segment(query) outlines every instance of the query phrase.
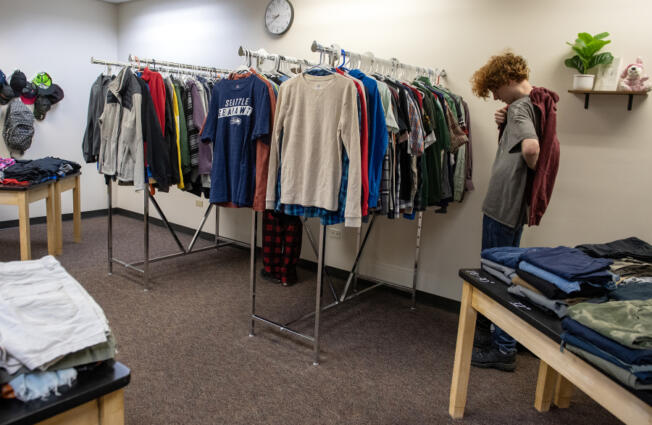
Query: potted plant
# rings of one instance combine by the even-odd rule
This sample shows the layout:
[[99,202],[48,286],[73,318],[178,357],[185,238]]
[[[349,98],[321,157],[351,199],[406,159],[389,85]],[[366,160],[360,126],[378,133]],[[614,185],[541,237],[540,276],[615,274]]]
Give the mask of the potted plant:
[[574,75],[573,82],[573,89],[580,90],[592,90],[595,76],[591,74],[586,74],[589,70],[598,65],[609,64],[613,61],[613,55],[608,52],[598,53],[603,47],[612,41],[604,39],[610,35],[607,31],[593,36],[588,33],[578,33],[578,37],[573,44],[567,42],[576,54],[576,55],[565,60],[565,66],[576,69],[579,73]]

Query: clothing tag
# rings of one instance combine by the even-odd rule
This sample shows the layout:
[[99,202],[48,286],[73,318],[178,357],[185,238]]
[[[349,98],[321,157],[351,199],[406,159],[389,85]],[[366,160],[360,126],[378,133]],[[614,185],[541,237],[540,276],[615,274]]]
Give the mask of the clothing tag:
[[529,311],[532,310],[530,307],[519,302],[510,302],[511,305],[515,307],[520,309],[524,309]]

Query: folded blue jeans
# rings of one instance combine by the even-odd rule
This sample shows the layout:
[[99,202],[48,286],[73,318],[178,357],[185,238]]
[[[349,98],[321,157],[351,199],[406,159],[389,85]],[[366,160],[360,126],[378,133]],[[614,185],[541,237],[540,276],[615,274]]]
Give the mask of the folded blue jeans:
[[602,350],[616,357],[625,363],[633,365],[648,365],[652,364],[652,349],[636,349],[627,347],[591,329],[568,317],[562,320],[562,328],[567,331],[598,347]]
[[541,268],[538,267],[526,261],[520,261],[518,268],[555,285],[557,287],[568,294],[578,291],[581,289],[579,281],[570,281]]

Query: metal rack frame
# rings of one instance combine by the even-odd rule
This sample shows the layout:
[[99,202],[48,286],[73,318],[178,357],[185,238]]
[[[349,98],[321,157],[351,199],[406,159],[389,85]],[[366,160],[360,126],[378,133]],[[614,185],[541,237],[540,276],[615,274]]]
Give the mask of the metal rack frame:
[[[215,209],[215,225],[214,244],[205,247],[194,249],[197,240],[214,206],[209,203],[195,232],[188,246],[184,246],[154,197],[146,187],[143,191],[143,199],[144,249],[143,260],[132,262],[127,262],[113,256],[113,226],[112,183],[109,179],[107,183],[108,213],[108,235],[107,239],[108,257],[108,272],[110,276],[113,272],[113,264],[115,263],[123,266],[127,269],[139,272],[143,275],[143,284],[146,290],[150,289],[150,264],[161,261],[202,252],[230,245],[237,245],[248,247],[248,244],[219,235],[219,205]],[[149,59],[138,58],[129,54],[129,62],[110,61],[91,57],[91,63],[109,66],[135,66],[134,62],[138,64],[151,64],[157,69],[166,72],[194,74],[203,73],[230,73],[230,70]],[[172,236],[178,248],[177,252],[153,258],[150,258],[149,247],[149,207],[150,201],[154,206],[165,226]]]
[[[112,184],[110,181],[107,185],[108,211],[108,274],[112,276],[114,263],[121,265],[127,269],[139,272],[143,275],[143,284],[146,290],[150,290],[150,264],[157,262],[198,253],[231,245],[239,245],[248,248],[248,244],[219,235],[219,207],[215,207],[215,223],[214,244],[200,248],[194,249],[197,240],[214,206],[212,203],[206,208],[199,225],[196,229],[188,246],[184,247],[177,234],[166,217],[155,198],[147,189],[143,190],[143,203],[144,247],[143,260],[132,262],[127,262],[113,256],[113,218],[112,195]],[[151,201],[165,226],[174,239],[179,250],[173,253],[151,258],[149,250],[149,205]]]
[[[282,324],[263,317],[256,313],[256,251],[255,247],[257,238],[257,214],[253,210],[252,217],[250,279],[251,295],[251,316],[249,337],[255,336],[255,323],[260,323],[280,331],[285,332],[305,340],[313,344],[313,365],[319,365],[321,312],[333,308],[381,286],[389,287],[411,293],[411,310],[416,309],[416,289],[420,256],[420,249],[423,218],[423,211],[417,211],[417,218],[416,245],[412,286],[408,287],[394,283],[359,274],[358,270],[363,253],[377,217],[372,215],[363,238],[361,240],[361,228],[357,228],[357,243],[358,249],[356,257],[341,294],[338,294],[326,272],[324,262],[326,246],[325,238],[327,226],[321,224],[317,245],[309,228],[304,226],[311,245],[318,255],[315,303],[315,310],[298,318]],[[402,64],[394,58],[390,60],[374,59],[377,64],[382,62],[391,67],[393,74],[402,69],[410,69],[420,74],[438,78],[446,75],[444,70],[433,71],[429,69]],[[328,55],[330,64],[334,64],[339,58],[339,54],[351,56],[359,55],[353,52],[343,50],[336,46],[326,47],[314,41],[311,48],[315,52]],[[291,325],[314,316],[314,327],[313,336],[298,331],[290,327]],[[325,272],[334,299],[332,303],[322,307],[323,280]],[[283,60],[283,56],[248,51],[241,46],[239,52],[240,56],[259,57],[266,59]],[[363,290],[357,291],[357,282],[358,278],[374,283]],[[366,55],[373,58],[372,54]]]

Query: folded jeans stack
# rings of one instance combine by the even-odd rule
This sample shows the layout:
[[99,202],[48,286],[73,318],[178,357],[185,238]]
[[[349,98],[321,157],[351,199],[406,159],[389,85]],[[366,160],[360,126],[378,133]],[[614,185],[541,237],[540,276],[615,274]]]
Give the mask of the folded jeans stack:
[[648,300],[634,300],[632,301],[611,301],[600,304],[582,303],[568,308],[568,317],[562,321],[562,326],[565,331],[562,335],[562,344],[571,351],[612,376],[628,387],[639,390],[652,390],[652,302]]
[[536,248],[502,247],[496,247],[494,248],[484,249],[481,254],[481,268],[507,285],[511,285],[516,269],[521,257],[526,253],[538,249]]

